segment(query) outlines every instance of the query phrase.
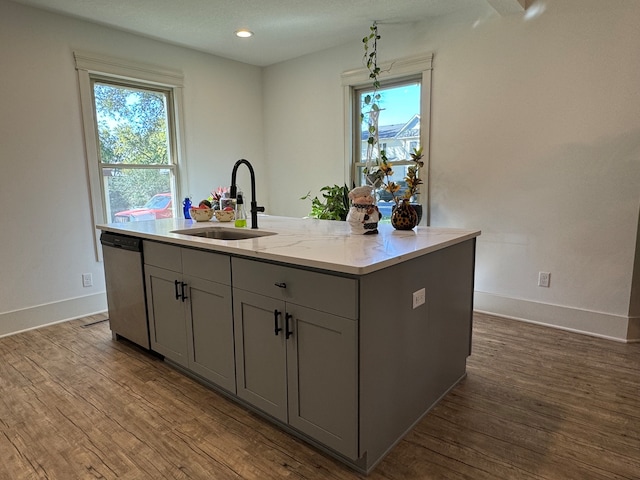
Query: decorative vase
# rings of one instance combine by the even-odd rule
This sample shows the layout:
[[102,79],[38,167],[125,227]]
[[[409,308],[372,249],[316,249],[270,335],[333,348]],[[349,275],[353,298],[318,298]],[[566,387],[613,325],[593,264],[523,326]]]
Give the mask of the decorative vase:
[[421,223],[423,212],[423,208],[421,204],[417,203],[410,203],[410,206],[416,211],[418,218],[417,225]]
[[394,228],[400,230],[412,230],[418,223],[418,215],[414,207],[410,204],[408,199],[403,199],[393,210],[391,218],[391,222]]

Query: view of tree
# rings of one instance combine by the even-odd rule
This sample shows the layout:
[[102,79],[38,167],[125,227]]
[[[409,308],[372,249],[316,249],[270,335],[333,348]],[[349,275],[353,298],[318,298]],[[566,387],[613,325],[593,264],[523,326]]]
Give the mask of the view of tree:
[[107,187],[107,199],[111,213],[142,206],[154,195],[171,191],[171,181],[169,169],[161,167],[170,165],[167,120],[167,97],[166,92],[138,89],[113,84],[94,82],[94,97],[98,130],[100,156]]

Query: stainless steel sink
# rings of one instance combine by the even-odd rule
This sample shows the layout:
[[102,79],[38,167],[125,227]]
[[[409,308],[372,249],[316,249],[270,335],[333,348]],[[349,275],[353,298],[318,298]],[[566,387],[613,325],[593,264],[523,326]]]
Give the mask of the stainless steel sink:
[[275,232],[261,231],[219,227],[204,227],[202,228],[196,228],[172,231],[171,233],[175,233],[219,240],[240,240],[256,238],[266,236],[275,235]]

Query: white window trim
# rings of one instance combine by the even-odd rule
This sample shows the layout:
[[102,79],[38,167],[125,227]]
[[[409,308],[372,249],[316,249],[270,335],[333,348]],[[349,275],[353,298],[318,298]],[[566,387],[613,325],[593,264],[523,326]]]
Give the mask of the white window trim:
[[183,92],[184,78],[182,72],[159,66],[130,61],[118,58],[84,52],[74,51],[74,58],[78,77],[85,145],[85,155],[88,175],[92,216],[92,226],[94,233],[94,245],[97,261],[102,261],[102,252],[99,241],[99,232],[95,229],[96,225],[105,223],[102,187],[98,170],[99,158],[96,134],[96,120],[94,114],[91,75],[99,75],[105,78],[142,82],[172,89],[173,109],[175,120],[176,163],[177,167],[175,175],[176,189],[176,198],[180,200],[183,187],[189,182],[185,162],[186,154],[184,142],[180,139],[184,138]]
[[[424,170],[426,174],[426,180],[423,185],[426,191],[421,192],[420,197],[423,208],[423,221],[426,225],[430,225],[430,135],[433,53],[405,57],[377,65],[382,69],[378,79],[383,82],[417,75],[421,75],[421,112],[420,143],[423,149]],[[343,89],[345,149],[344,154],[345,161],[344,170],[344,178],[349,180],[350,184],[353,180],[353,170],[354,134],[352,129],[355,115],[352,98],[354,90],[371,84],[368,69],[364,67],[344,72],[341,76]]]

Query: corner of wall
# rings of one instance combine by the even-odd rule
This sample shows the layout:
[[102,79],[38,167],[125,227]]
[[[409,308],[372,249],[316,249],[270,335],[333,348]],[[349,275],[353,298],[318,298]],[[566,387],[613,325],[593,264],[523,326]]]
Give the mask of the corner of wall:
[[[631,285],[629,303],[629,315],[630,321],[629,330],[632,331],[632,323],[636,324],[640,318],[640,207],[639,209],[639,215],[636,232],[636,240],[634,262],[632,273]],[[640,336],[638,329],[634,329],[636,333],[634,338],[639,338]]]
[[627,334],[627,342],[632,343],[640,343],[640,317],[629,317],[628,327]]

